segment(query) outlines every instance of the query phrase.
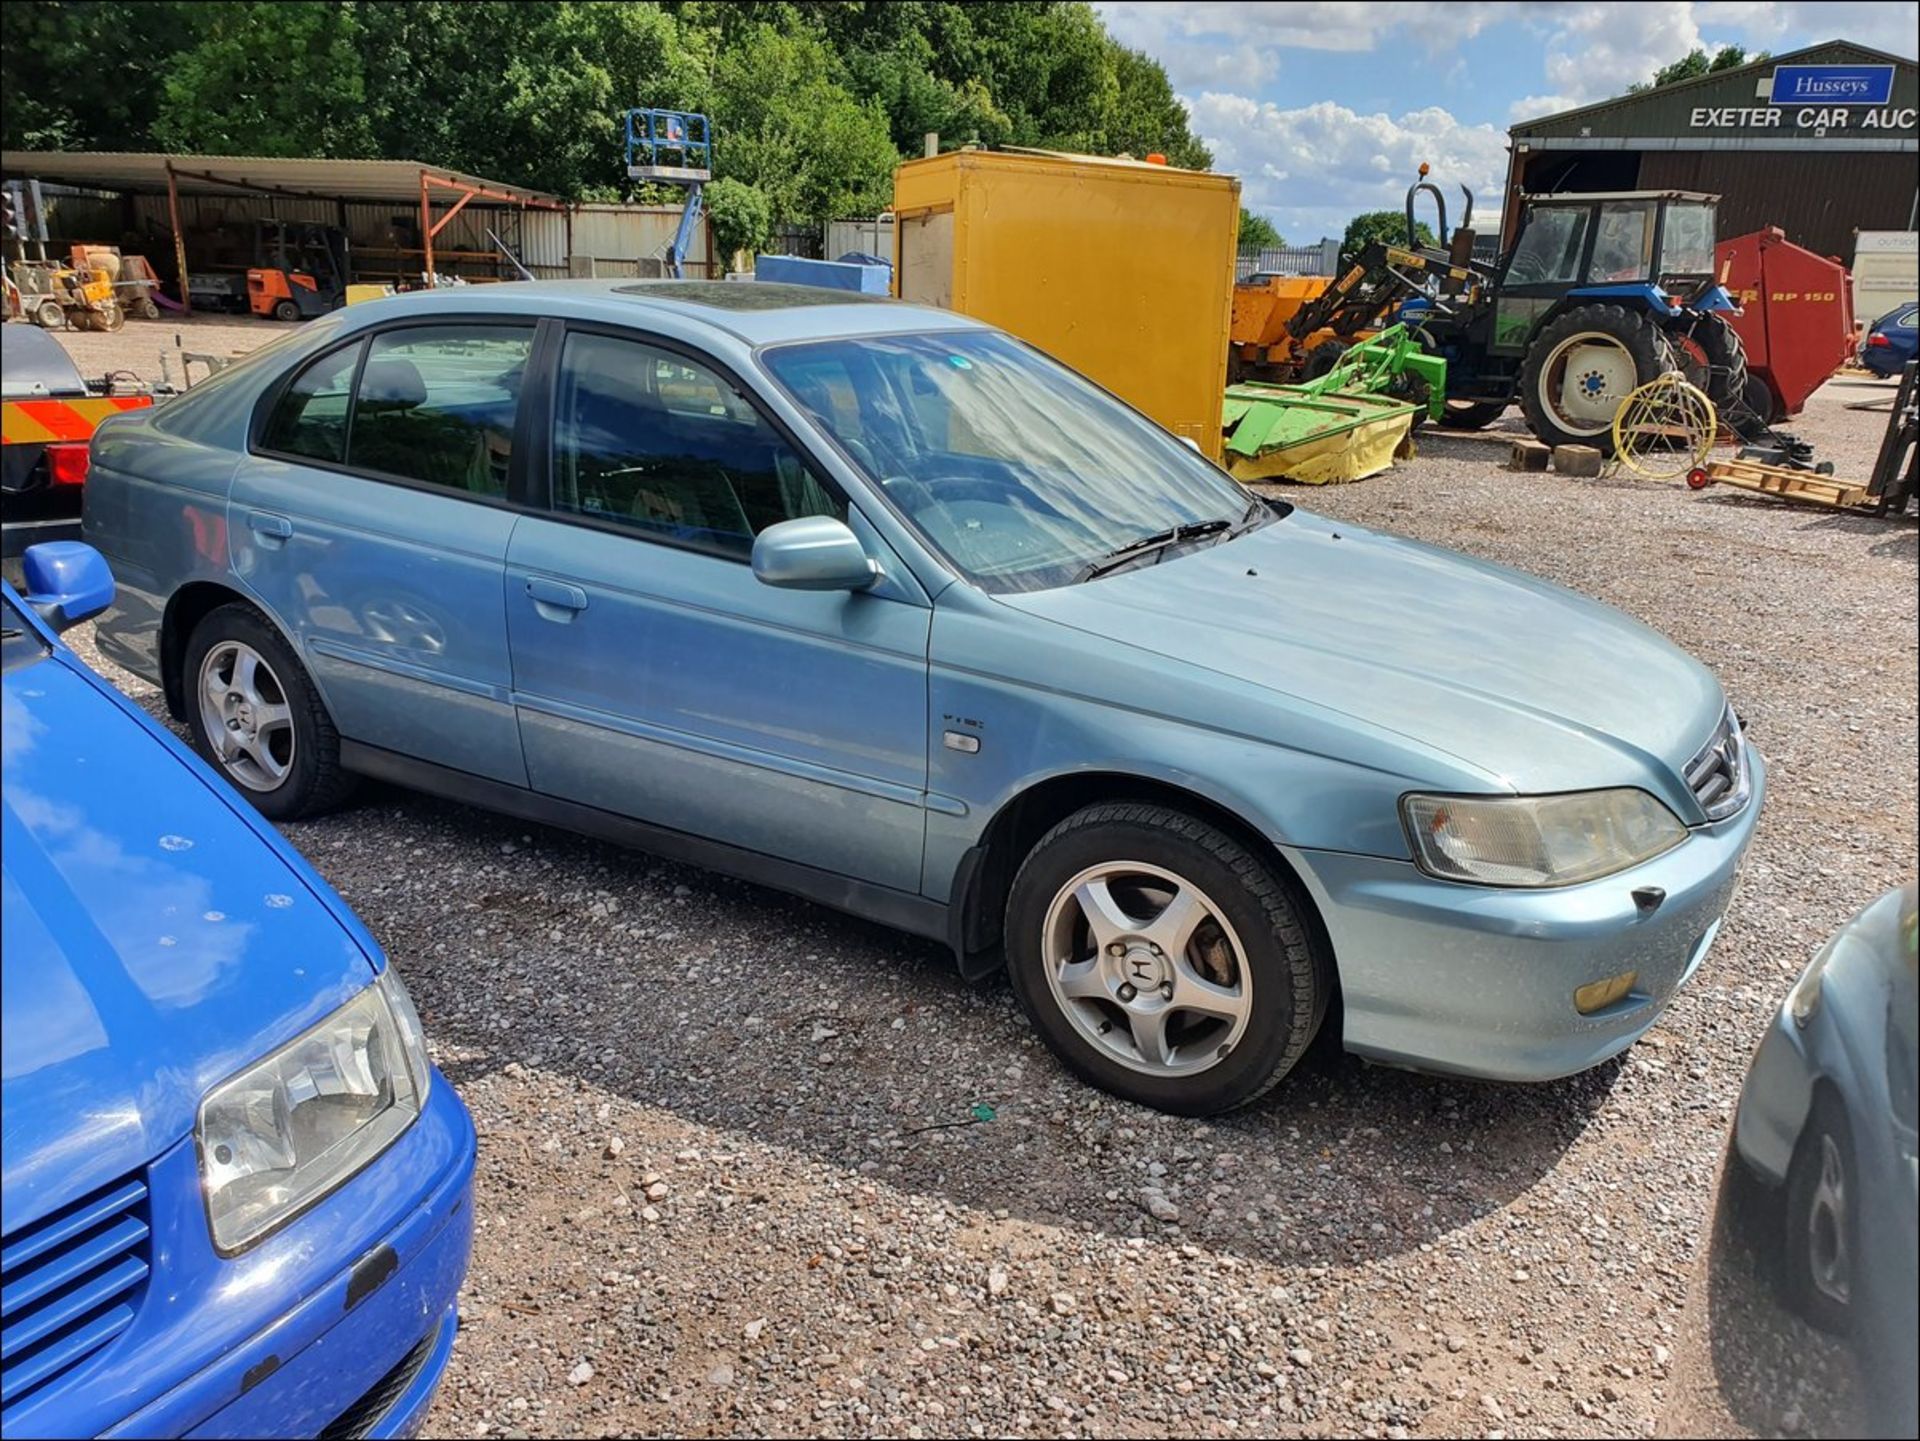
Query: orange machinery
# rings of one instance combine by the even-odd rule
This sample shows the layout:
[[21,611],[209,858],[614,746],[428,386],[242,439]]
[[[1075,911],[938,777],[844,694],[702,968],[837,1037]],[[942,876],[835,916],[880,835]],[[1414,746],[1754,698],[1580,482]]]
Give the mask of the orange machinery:
[[1361,336],[1339,336],[1331,327],[1323,327],[1296,343],[1287,331],[1288,322],[1302,307],[1319,298],[1334,281],[1324,276],[1257,276],[1235,284],[1232,302],[1229,357],[1229,383],[1250,379],[1289,381],[1314,378],[1330,369],[1350,343]]

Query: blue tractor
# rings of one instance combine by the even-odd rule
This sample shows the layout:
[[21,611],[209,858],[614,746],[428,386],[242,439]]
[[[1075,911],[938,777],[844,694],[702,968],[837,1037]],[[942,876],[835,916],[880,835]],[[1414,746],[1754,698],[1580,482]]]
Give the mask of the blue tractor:
[[[1536,436],[1549,444],[1584,443],[1610,452],[1612,420],[1628,392],[1676,368],[1698,384],[1737,430],[1745,413],[1746,360],[1739,338],[1725,317],[1738,307],[1714,274],[1716,196],[1674,190],[1528,196],[1512,248],[1493,262],[1475,257],[1471,193],[1461,225],[1449,232],[1444,197],[1423,176],[1407,193],[1407,244],[1370,244],[1326,293],[1294,316],[1290,325],[1302,337],[1325,325],[1349,335],[1392,318],[1406,323],[1427,350],[1447,360],[1448,403],[1440,425],[1463,429],[1482,429],[1517,402]],[[1419,243],[1414,213],[1419,193],[1431,194],[1438,210],[1437,246]]]

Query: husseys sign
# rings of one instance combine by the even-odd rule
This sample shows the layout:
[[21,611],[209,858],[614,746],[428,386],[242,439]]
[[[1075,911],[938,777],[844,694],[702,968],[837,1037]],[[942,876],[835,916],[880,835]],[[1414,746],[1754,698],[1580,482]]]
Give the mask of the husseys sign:
[[1693,107],[1689,117],[1690,128],[1747,130],[1760,129],[1849,133],[1914,131],[1917,117],[1915,108],[1892,105],[1895,70],[1893,65],[1784,65],[1776,67],[1761,94],[1771,103],[1751,106]]

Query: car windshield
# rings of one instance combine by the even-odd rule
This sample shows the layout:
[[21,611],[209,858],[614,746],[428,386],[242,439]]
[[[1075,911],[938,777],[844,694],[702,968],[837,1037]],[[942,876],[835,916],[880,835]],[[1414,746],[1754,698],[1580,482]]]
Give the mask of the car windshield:
[[774,347],[763,353],[762,364],[944,556],[976,585],[991,592],[1042,590],[1086,578],[1127,547],[1154,540],[1141,554],[1164,557],[1178,542],[1217,538],[1254,523],[1248,497],[1233,481],[1181,442],[1084,380],[1009,336],[992,332],[949,332],[918,335],[885,335]]
[[17,608],[11,596],[0,592],[0,669],[8,672],[45,658],[49,653],[38,632],[34,630]]

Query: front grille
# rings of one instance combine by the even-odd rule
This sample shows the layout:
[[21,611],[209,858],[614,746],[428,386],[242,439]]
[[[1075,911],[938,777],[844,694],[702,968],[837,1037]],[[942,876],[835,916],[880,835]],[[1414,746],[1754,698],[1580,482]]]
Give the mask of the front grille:
[[1688,787],[1700,804],[1709,821],[1719,821],[1738,812],[1748,801],[1750,786],[1745,741],[1737,718],[1730,705],[1725,711],[1712,737],[1686,766],[1685,777]]
[[367,1435],[419,1376],[433,1353],[441,1328],[437,1326],[394,1367],[360,1398],[318,1433],[320,1441],[347,1441]]
[[126,1329],[134,1318],[151,1267],[147,1185],[138,1175],[106,1186],[5,1237],[0,1246],[0,1401],[8,1410],[79,1364]]

